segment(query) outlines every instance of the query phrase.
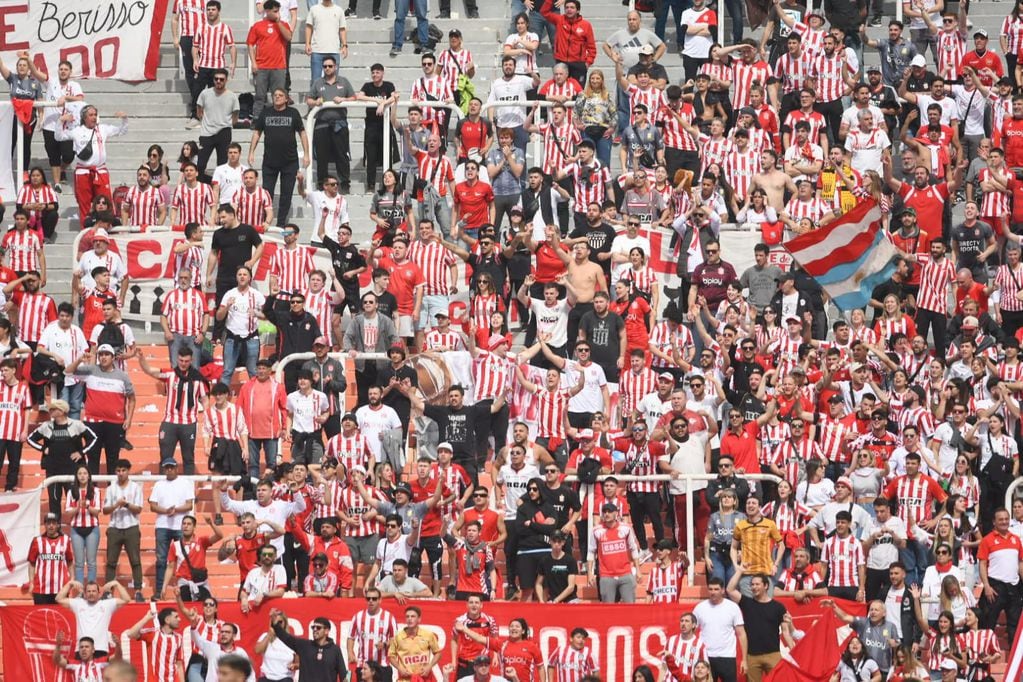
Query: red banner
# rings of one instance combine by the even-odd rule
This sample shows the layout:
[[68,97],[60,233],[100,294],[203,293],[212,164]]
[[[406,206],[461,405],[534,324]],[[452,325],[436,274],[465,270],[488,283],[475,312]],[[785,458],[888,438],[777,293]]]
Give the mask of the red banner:
[[[696,601],[666,606],[585,604],[560,605],[556,608],[535,603],[495,602],[485,605],[485,611],[496,619],[505,637],[508,622],[515,617],[525,617],[545,657],[567,641],[572,628],[583,626],[589,633],[591,647],[605,680],[627,680],[636,666],[644,663],[658,670],[667,637],[677,632],[679,616],[694,608]],[[73,642],[74,618],[70,612],[58,606],[11,606],[0,609],[0,623],[3,635],[3,668],[9,671],[24,671],[32,677],[21,682],[53,682],[57,677],[51,658],[57,633],[64,632],[69,643]],[[219,617],[240,626],[240,646],[253,657],[254,645],[267,632],[269,608],[279,608],[288,615],[292,633],[308,637],[310,623],[315,617],[326,616],[332,621],[332,637],[344,648],[353,615],[366,606],[358,599],[308,599],[276,599],[250,614],[241,614],[238,602],[222,602]],[[155,679],[142,663],[148,658],[142,643],[129,641],[124,634],[149,609],[149,605],[129,604],[117,611],[112,620],[111,629],[127,659],[134,663],[140,672],[140,682]],[[423,609],[422,625],[436,633],[445,653],[441,664],[449,661],[451,627],[455,618],[465,612],[465,603],[421,601],[416,604]],[[800,605],[789,599],[780,599],[792,615],[796,629],[808,630],[822,610],[818,604]],[[403,607],[388,599],[384,606],[394,614],[400,625],[404,622]],[[866,609],[864,604],[841,602],[846,612],[863,615]],[[442,679],[439,669],[435,671],[436,680]]]

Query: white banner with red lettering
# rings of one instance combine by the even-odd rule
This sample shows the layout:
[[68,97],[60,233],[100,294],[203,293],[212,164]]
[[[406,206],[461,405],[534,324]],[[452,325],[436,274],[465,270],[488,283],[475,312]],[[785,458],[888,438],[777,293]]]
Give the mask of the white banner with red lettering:
[[104,78],[131,81],[154,80],[160,56],[159,51],[169,0],[0,0],[0,55],[13,71],[19,52],[27,51],[40,69],[55,77],[58,61],[65,60],[72,62],[74,78]]
[[23,492],[0,493],[0,587],[20,586],[28,581],[28,553],[34,537],[39,534],[41,487]]

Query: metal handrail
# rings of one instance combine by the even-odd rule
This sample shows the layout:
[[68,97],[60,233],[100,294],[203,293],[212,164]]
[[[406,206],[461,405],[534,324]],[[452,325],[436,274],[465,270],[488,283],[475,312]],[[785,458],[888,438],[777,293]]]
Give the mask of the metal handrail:
[[1011,483],[1007,490],[1004,501],[1004,505],[1005,509],[1009,510],[1011,517],[1012,504],[1015,490],[1023,485],[1023,476],[1019,476]]
[[[190,480],[194,483],[201,482],[219,482],[223,481],[236,482],[241,479],[241,476],[235,476],[209,474],[205,475],[179,475],[178,478]],[[129,475],[128,480],[143,483],[154,483],[166,479],[163,475],[147,473]],[[75,475],[67,475],[47,476],[40,485],[40,489],[56,483],[75,483]],[[117,475],[103,474],[91,476],[93,482],[113,482],[117,480]],[[258,482],[258,478],[250,478],[254,482]]]
[[[390,168],[391,148],[391,131],[390,110],[392,106],[416,106],[449,109],[459,121],[464,115],[457,104],[432,101],[402,100],[395,103],[386,105],[383,112],[384,124],[384,129],[382,157],[382,166],[384,170]],[[370,109],[379,107],[379,103],[356,100],[351,100],[338,103],[332,102],[325,102],[310,109],[305,120],[305,131],[310,144],[310,154],[306,165],[305,172],[307,187],[313,187],[313,146],[312,139],[316,116],[323,109],[339,108],[343,109],[354,108]]]
[[[493,117],[489,115],[490,109],[510,107],[535,108],[550,109],[558,103],[542,100],[531,101],[527,100],[517,100],[519,101],[495,102],[486,104],[483,108],[483,114],[493,121]],[[533,156],[533,165],[538,165],[543,156],[542,143],[542,136],[530,134],[533,145],[532,158]]]

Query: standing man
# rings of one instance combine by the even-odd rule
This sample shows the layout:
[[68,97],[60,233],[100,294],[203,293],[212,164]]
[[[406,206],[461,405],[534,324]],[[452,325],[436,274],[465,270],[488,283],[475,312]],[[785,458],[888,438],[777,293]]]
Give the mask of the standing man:
[[346,60],[348,56],[348,44],[345,12],[331,0],[323,0],[310,7],[306,20],[305,33],[305,53],[310,56],[311,81],[315,81],[324,75],[323,65],[325,57],[332,56],[336,64],[342,55]]
[[287,628],[287,618],[282,611],[275,609],[271,611],[271,622],[275,636],[298,656],[300,669],[298,682],[344,682],[347,676],[347,671],[344,657],[340,647],[330,636],[332,627],[329,619],[321,616],[314,619],[310,629],[312,637],[308,640],[299,638],[291,634]]
[[175,361],[181,349],[191,349],[193,358],[198,356],[210,321],[205,296],[193,286],[193,275],[189,269],[181,269],[176,276],[177,287],[166,294],[162,304],[160,322],[164,337],[168,345],[171,360]]
[[[61,125],[55,132],[55,139],[60,142],[71,140],[76,158],[75,181],[75,194],[79,211],[79,219],[83,227],[85,219],[90,213],[93,199],[100,195],[110,197],[110,182],[106,165],[107,157],[107,145],[109,138],[124,135],[127,131],[127,114],[119,111],[113,115],[120,120],[119,125],[100,124],[96,107],[89,105],[81,110],[79,125],[70,130]],[[75,120],[75,116],[69,112],[61,116],[60,122],[69,123]]]
[[107,538],[106,549],[106,578],[108,582],[117,580],[117,565],[122,548],[128,558],[131,569],[136,602],[143,602],[142,579],[140,516],[143,506],[143,494],[141,486],[136,482],[128,480],[132,463],[126,459],[121,459],[116,462],[115,470],[117,479],[106,488],[102,512],[111,516],[106,531]]
[[264,0],[263,5],[264,18],[251,26],[246,39],[255,87],[255,94],[252,113],[252,119],[258,119],[267,102],[267,94],[279,88],[287,89],[287,59],[293,34],[293,27],[282,19],[280,13],[281,8],[278,0]]
[[416,606],[408,606],[405,610],[405,627],[396,634],[389,644],[388,657],[398,674],[398,680],[429,679],[440,660],[442,652],[437,636],[430,630],[420,627],[421,609]]
[[[61,115],[67,108],[67,103],[84,101],[85,97],[79,83],[70,79],[73,67],[69,61],[63,60],[58,64],[57,78],[51,77],[45,99],[49,101],[56,101],[58,106],[45,108],[41,125],[43,133],[44,144],[51,170],[53,187],[56,193],[62,193],[62,173],[74,158],[74,152],[70,141],[57,142],[55,132],[58,127],[68,126],[59,120]],[[176,13],[172,23],[178,19]]]
[[[317,182],[321,187],[328,176],[330,163],[334,163],[340,182],[340,192],[347,195],[350,191],[350,148],[347,112],[345,108],[328,108],[320,109],[315,118],[313,140]],[[328,103],[340,103],[355,100],[355,92],[348,79],[338,74],[337,59],[334,55],[325,55],[322,59],[323,76],[314,80],[310,87],[306,102],[310,109]]]
[[588,575],[588,583],[591,587],[595,582],[595,570],[599,562],[600,583],[599,587],[600,601],[606,603],[635,603],[636,578],[641,568],[639,557],[639,547],[632,527],[620,522],[618,516],[618,508],[615,504],[608,502],[601,506],[601,524],[592,529],[587,559]]
[[114,366],[114,348],[108,344],[100,344],[96,350],[84,353],[66,369],[64,373],[83,378],[86,393],[83,420],[97,436],[97,445],[89,452],[89,470],[96,476],[100,471],[100,451],[106,451],[106,474],[115,474],[115,463],[119,458],[121,446],[131,425],[136,403],[135,391],[131,379],[125,371]]
[[1020,579],[1023,574],[1023,548],[1019,536],[1009,531],[1010,515],[1006,509],[1000,508],[994,512],[994,529],[983,538],[979,547],[980,576],[983,589],[981,628],[995,629],[1000,614],[1004,610],[1009,640],[1013,642],[1023,606],[1023,597],[1020,593]]
[[207,88],[213,85],[214,71],[226,69],[225,49],[230,48],[232,66],[230,73],[233,78],[237,65],[237,52],[231,28],[221,20],[221,2],[217,0],[209,0],[206,4],[206,20],[196,31],[192,47],[192,68],[196,75],[193,86],[192,94],[196,117],[186,125],[187,130],[197,128],[200,123],[197,119],[199,114],[198,103],[199,95]]
[[206,21],[203,0],[175,0],[172,19],[172,38],[175,49],[180,50],[181,63],[190,97],[189,107],[187,113],[189,126],[196,120],[196,102],[199,92],[197,88],[197,73],[194,67],[193,46],[194,38]]
[[385,678],[389,679],[392,672],[388,657],[388,644],[397,634],[397,624],[393,614],[381,608],[381,591],[375,587],[369,587],[364,590],[367,607],[353,615],[347,643],[348,662],[353,671],[353,675],[368,661],[375,662],[383,668]]
[[708,599],[701,602],[694,608],[693,614],[700,629],[700,637],[704,643],[713,678],[722,682],[735,682],[737,678],[736,651],[739,643],[744,656],[748,650],[748,644],[743,615],[738,605],[733,601],[725,599],[725,586],[720,578],[714,576],[707,580]]
[[143,353],[136,351],[142,371],[150,377],[166,384],[165,414],[160,426],[159,437],[160,457],[163,462],[173,458],[175,450],[180,446],[185,476],[195,475],[194,455],[199,408],[205,413],[208,408],[208,392],[206,380],[194,365],[193,350],[181,346],[175,359],[176,367],[163,373],[150,366]]
[[28,581],[20,586],[23,593],[31,590],[34,605],[55,604],[57,595],[71,579],[70,568],[74,560],[73,551],[70,537],[62,533],[60,518],[57,513],[51,512],[46,515],[44,522],[44,533],[34,539],[28,553]]
[[[304,168],[309,158],[309,143],[302,117],[296,109],[288,105],[289,94],[282,87],[273,90],[273,106],[262,110],[260,117],[254,121],[248,161],[249,166],[255,166],[255,151],[261,138],[265,133],[266,139],[262,163],[263,187],[273,197],[278,179],[280,179],[280,194],[276,226],[283,227],[288,221],[295,184],[300,168]],[[298,156],[295,141],[296,132],[301,143],[302,155]]]
[[377,103],[377,109],[366,108],[364,140],[364,162],[366,169],[366,186],[367,190],[376,186],[377,171],[382,164],[386,169],[390,167],[397,157],[397,139],[391,131],[391,158],[383,159],[384,129],[384,117],[383,108],[389,104],[394,105],[398,100],[398,94],[393,83],[384,79],[384,66],[379,63],[375,63],[370,67],[371,79],[362,85],[360,90],[355,96],[357,100]]
[[19,477],[22,448],[28,437],[28,427],[31,422],[31,412],[34,406],[29,391],[28,385],[17,377],[19,366],[18,361],[13,358],[5,358],[0,364],[0,468],[2,468],[5,453],[9,460],[4,492],[12,492],[16,489]]
[[232,130],[238,119],[239,99],[235,93],[227,89],[228,74],[227,69],[219,68],[212,71],[212,87],[204,89],[197,99],[197,115],[200,121],[199,132],[199,153],[197,166],[199,174],[206,181],[212,180],[206,173],[206,168],[214,149],[217,155],[217,166],[225,164],[228,159],[228,148],[232,142]]
[[256,375],[243,384],[239,391],[236,403],[242,410],[248,433],[248,469],[250,477],[256,478],[260,477],[260,449],[265,453],[266,469],[272,469],[277,463],[279,438],[283,436],[286,413],[286,404],[287,396],[284,385],[276,380],[272,370],[273,363],[270,359],[262,358],[256,362]]
[[595,61],[597,54],[593,28],[591,24],[580,15],[580,0],[566,0],[562,6],[563,13],[555,12],[554,3],[544,3],[541,12],[548,23],[554,27],[554,61],[564,63],[568,68],[569,76],[581,84],[587,82],[586,78],[588,69]]
[[192,512],[195,498],[194,485],[190,480],[178,478],[178,462],[172,458],[161,462],[161,470],[166,478],[155,483],[151,491],[149,499],[150,510],[158,515],[155,522],[156,572],[153,600],[158,600],[163,591],[166,566],[171,543],[182,538],[181,524],[185,516]]
[[[656,62],[666,53],[666,46],[663,40],[663,21],[658,22],[662,27],[659,33],[642,27],[641,14],[634,10],[627,13],[627,27],[614,31],[602,45],[603,51],[616,65],[621,63],[623,74],[639,64],[641,51],[647,46],[651,51],[652,61]],[[617,101],[618,123],[616,134],[620,136],[624,130],[629,120],[629,95],[628,90],[619,86],[617,92]],[[682,43],[681,35],[677,39]]]
[[738,565],[727,587],[729,598],[739,606],[747,632],[747,641],[743,645],[744,663],[747,679],[751,682],[758,682],[781,661],[780,647],[782,638],[782,625],[787,615],[786,608],[770,596],[770,579],[767,575],[757,574],[750,577],[750,586],[753,596],[749,597],[741,593],[737,587],[743,573],[742,565]]

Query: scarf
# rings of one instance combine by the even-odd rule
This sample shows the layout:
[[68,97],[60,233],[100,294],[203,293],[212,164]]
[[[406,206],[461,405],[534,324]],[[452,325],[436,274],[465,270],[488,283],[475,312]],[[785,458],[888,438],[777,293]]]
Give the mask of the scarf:
[[485,554],[485,542],[481,541],[475,545],[470,545],[466,540],[465,545],[466,552],[465,565],[465,574],[469,576],[479,572],[482,564],[482,558]]
[[174,372],[178,380],[176,383],[176,393],[174,397],[176,410],[182,413],[189,412],[195,407],[195,401],[194,382],[199,381],[204,381],[203,377],[193,366],[184,372],[175,366]]

